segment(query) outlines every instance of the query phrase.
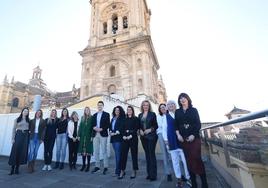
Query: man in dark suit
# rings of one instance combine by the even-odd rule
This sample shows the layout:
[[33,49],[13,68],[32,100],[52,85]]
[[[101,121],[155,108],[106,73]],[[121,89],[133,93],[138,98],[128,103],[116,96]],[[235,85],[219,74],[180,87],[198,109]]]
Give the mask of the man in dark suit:
[[93,144],[95,161],[95,167],[92,171],[92,173],[97,173],[100,169],[100,158],[101,154],[103,156],[104,168],[103,172],[104,176],[107,172],[108,170],[108,165],[107,146],[108,130],[110,122],[110,116],[108,112],[103,111],[104,105],[103,101],[99,101],[97,105],[98,109],[98,112],[93,115],[92,123],[93,131],[92,136],[93,140]]

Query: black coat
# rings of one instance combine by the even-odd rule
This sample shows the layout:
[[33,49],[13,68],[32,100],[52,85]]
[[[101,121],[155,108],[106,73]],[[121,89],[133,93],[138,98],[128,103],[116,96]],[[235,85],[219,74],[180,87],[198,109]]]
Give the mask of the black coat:
[[140,128],[144,131],[146,129],[151,129],[153,134],[153,131],[155,134],[158,127],[156,116],[157,115],[153,112],[148,112],[146,119],[146,126],[145,128],[142,122],[142,118],[143,114],[141,112],[138,117],[140,121]]
[[190,107],[184,112],[185,111],[181,108],[176,110],[175,115],[175,129],[179,131],[182,137],[185,138],[189,137],[190,135],[194,135],[196,139],[200,137],[199,132],[201,128],[201,124],[198,112],[196,108]]
[[[46,121],[44,119],[40,118],[40,120],[38,128],[38,139],[43,141],[45,136],[46,130]],[[32,119],[30,122],[29,127],[30,139],[33,139],[35,133],[35,129],[36,119]]]
[[140,128],[140,122],[138,118],[137,117],[133,117],[129,118],[127,117],[125,120],[124,124],[123,129],[122,135],[124,136],[128,136],[132,135],[132,137],[137,136],[137,132]]
[[[100,128],[104,129],[100,132],[100,135],[103,137],[108,137],[108,131],[110,124],[110,114],[104,111],[103,110],[100,122]],[[95,137],[96,136],[96,132],[93,128],[97,126],[97,114],[98,112],[94,114],[92,118],[92,126],[93,130],[92,133],[92,137]]]
[[116,121],[114,128],[115,129],[112,129],[112,125],[113,119],[112,119],[110,124],[109,131],[113,132],[111,133],[116,133],[117,130],[118,132],[119,130],[120,134],[113,136],[111,136],[111,143],[120,142],[124,141],[123,140],[122,137],[123,137],[122,135],[124,126],[125,118],[118,118]]

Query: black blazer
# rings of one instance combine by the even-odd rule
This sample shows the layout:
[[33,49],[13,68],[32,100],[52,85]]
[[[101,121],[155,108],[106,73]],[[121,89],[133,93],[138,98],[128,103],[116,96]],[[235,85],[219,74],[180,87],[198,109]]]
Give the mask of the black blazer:
[[115,126],[113,131],[112,126],[113,119],[112,121],[111,119],[110,128],[109,126],[109,131],[113,132],[114,134],[117,130],[118,132],[119,130],[120,134],[113,136],[111,136],[111,143],[120,142],[121,142],[124,140],[122,139],[123,135],[122,137],[123,130],[125,119],[126,118],[118,118],[116,121]]
[[[104,111],[103,110],[100,122],[100,128],[104,129],[100,132],[100,135],[103,137],[108,137],[108,129],[110,125],[110,114]],[[98,112],[94,114],[92,118],[92,128],[96,127],[97,125],[97,114]],[[94,129],[92,132],[92,137],[95,137],[96,136],[96,132]]]
[[122,135],[124,136],[128,136],[132,135],[132,137],[137,137],[137,133],[140,128],[140,121],[136,116],[134,117],[130,117],[132,118],[126,117],[126,118],[124,123]]
[[142,118],[143,114],[141,112],[138,117],[140,121],[140,126],[141,130],[145,131],[143,130],[147,129],[151,129],[152,131],[152,133],[156,133],[156,131],[158,127],[156,116],[157,115],[153,112],[148,112],[146,119],[147,124],[146,125],[145,129],[144,129],[143,125],[144,126],[142,123]]
[[[40,118],[40,121],[38,127],[38,139],[43,141],[45,136],[46,130],[46,123],[44,119]],[[30,135],[30,139],[33,139],[35,133],[35,129],[36,119],[32,119],[31,121],[30,119],[29,129]]]

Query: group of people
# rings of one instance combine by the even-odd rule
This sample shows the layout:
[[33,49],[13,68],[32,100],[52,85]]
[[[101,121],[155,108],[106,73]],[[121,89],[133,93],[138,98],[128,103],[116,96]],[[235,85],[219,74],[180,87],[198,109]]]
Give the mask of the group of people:
[[[100,100],[97,104],[98,111],[92,116],[89,107],[85,107],[83,116],[79,119],[78,113],[74,110],[70,116],[67,108],[63,108],[60,119],[57,116],[57,111],[53,108],[48,119],[43,119],[43,115],[42,110],[38,110],[35,114],[34,119],[29,120],[29,108],[24,108],[19,116],[15,121],[12,137],[13,143],[9,160],[11,167],[10,175],[15,174],[19,174],[19,166],[28,163],[28,170],[30,173],[34,172],[35,162],[40,144],[44,143],[44,166],[42,170],[52,171],[51,167],[54,145],[56,141],[56,160],[54,169],[63,169],[66,153],[66,147],[69,146],[69,166],[70,170],[76,169],[77,156],[78,152],[82,157],[82,166],[81,171],[89,172],[90,168],[90,161],[93,154],[95,159],[95,166],[91,172],[96,174],[100,169],[100,159],[102,156],[103,162],[103,175],[107,174],[108,168],[107,142],[109,136],[115,155],[115,168],[114,175],[119,179],[124,179],[129,150],[132,158],[132,168],[131,179],[135,179],[138,169],[138,136],[144,150],[146,160],[147,180],[154,181],[157,179],[157,163],[155,150],[158,140],[163,157],[164,169],[168,181],[172,181],[172,166],[177,180],[176,187],[182,187],[185,182],[193,187],[197,187],[196,179],[196,175],[200,175],[203,188],[208,187],[204,165],[201,158],[201,143],[199,133],[201,125],[197,109],[192,106],[192,102],[190,98],[186,93],[181,93],[178,99],[179,109],[177,109],[175,101],[170,101],[166,104],[159,104],[158,115],[153,112],[150,102],[146,100],[141,103],[141,113],[136,117],[133,106],[128,106],[125,112],[121,106],[114,107],[111,119],[109,113],[104,111],[104,102]],[[172,164],[170,162],[171,157]]]

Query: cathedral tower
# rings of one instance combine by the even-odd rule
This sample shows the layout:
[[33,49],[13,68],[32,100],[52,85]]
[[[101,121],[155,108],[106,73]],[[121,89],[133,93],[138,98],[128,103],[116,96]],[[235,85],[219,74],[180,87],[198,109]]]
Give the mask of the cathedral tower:
[[82,64],[81,89],[81,99],[83,99],[98,94],[116,94],[121,96],[126,100],[134,98],[141,94],[146,95],[155,101],[160,102],[166,99],[165,89],[163,89],[163,84],[159,87],[158,71],[160,67],[154,49],[150,33],[150,19],[151,13],[145,0],[91,0],[91,15],[90,38],[87,47],[79,53],[83,57]]

